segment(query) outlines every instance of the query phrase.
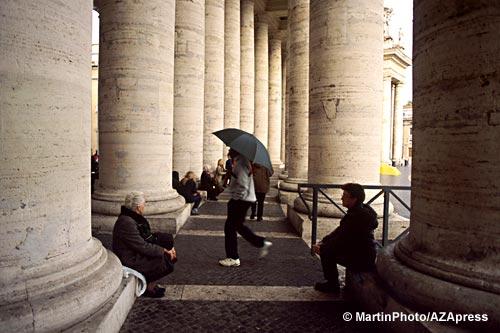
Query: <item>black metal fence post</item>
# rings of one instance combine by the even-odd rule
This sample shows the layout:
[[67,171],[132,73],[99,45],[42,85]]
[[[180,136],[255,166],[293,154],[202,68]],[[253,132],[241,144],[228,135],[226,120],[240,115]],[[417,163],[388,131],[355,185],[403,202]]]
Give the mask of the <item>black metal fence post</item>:
[[382,242],[382,246],[386,246],[388,243],[388,237],[389,207],[389,202],[390,194],[388,189],[384,188],[383,189],[384,193],[383,214],[383,219]]
[[312,248],[312,245],[316,244],[317,225],[318,209],[318,189],[317,187],[313,187],[313,192],[312,213],[312,224],[311,245],[311,255],[315,254]]

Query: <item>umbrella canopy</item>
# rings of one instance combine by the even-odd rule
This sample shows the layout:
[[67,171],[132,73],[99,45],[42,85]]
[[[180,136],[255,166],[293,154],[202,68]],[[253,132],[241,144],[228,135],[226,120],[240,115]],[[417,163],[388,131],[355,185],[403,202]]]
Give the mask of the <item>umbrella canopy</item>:
[[253,135],[242,130],[234,128],[229,128],[221,130],[212,133],[215,135],[228,146],[242,155],[251,161],[264,167],[273,173],[272,163],[271,163],[269,154],[265,146]]

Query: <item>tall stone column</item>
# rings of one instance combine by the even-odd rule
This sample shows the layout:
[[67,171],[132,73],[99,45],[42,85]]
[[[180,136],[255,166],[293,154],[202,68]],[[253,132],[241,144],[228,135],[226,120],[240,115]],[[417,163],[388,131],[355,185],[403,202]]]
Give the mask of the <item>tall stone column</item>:
[[205,87],[204,91],[205,97],[204,101],[203,152],[203,165],[209,164],[215,168],[218,160],[223,156],[223,143],[212,133],[224,127],[224,0],[206,0],[205,7],[206,12],[205,19]]
[[288,108],[287,115],[287,165],[288,177],[284,182],[280,182],[280,190],[294,193],[290,197],[291,203],[296,196],[297,188],[297,184],[301,182],[307,182],[308,158],[309,124],[309,0],[289,0],[288,5],[289,44],[287,78],[287,104]]
[[203,161],[204,101],[205,35],[205,0],[176,0],[175,17],[175,53],[174,86],[174,125],[173,148],[173,169],[179,172],[181,176],[188,171],[193,171],[197,176],[201,174]]
[[177,210],[183,205],[184,201],[171,186],[173,81],[174,13],[174,1],[153,1],[117,2],[109,0],[101,2],[100,19],[99,103],[100,175],[93,197],[92,210],[95,215],[93,220],[94,226],[102,227],[105,222],[99,215],[117,216],[120,212],[120,207],[127,193],[139,190],[144,192],[147,200],[146,214],[160,214]]
[[254,134],[267,148],[268,142],[269,104],[269,54],[268,23],[257,22],[255,26],[255,102],[254,125]]
[[[500,203],[499,191],[500,187],[500,113],[498,103],[500,57],[498,41],[500,2],[491,2],[465,7],[451,0],[442,1],[422,0],[414,9],[414,87],[412,187],[412,209],[409,235],[380,256],[377,263],[378,271],[401,302],[422,309],[460,313],[488,314],[488,323],[469,323],[469,326],[487,325],[493,333],[500,325],[500,225],[499,221]],[[471,59],[488,59],[488,61],[471,61]],[[487,331],[479,328],[474,331]],[[445,6],[446,11],[439,10]]]
[[254,129],[255,91],[255,77],[254,22],[254,0],[241,0],[241,40],[240,87],[240,128],[245,131],[253,133]]
[[281,49],[281,40],[277,39],[271,39],[270,42],[269,65],[269,116],[268,139],[268,148],[272,164],[274,165],[277,171],[282,162],[280,157],[281,141],[281,104],[282,100],[281,91],[282,87],[281,86],[282,72],[281,68],[282,64]]
[[224,128],[240,128],[240,0],[225,0],[225,7],[224,22],[225,20],[224,35],[225,44],[224,53],[225,56],[224,61]]
[[[310,0],[310,63],[309,128],[309,159],[308,182],[313,183],[329,183],[340,184],[348,182],[357,182],[363,184],[378,184],[379,180],[381,112],[383,103],[383,0],[338,1],[330,0]],[[338,215],[336,208],[328,203],[321,207],[318,213],[328,216]],[[332,192],[332,198],[340,201],[340,190]],[[289,177],[292,170],[290,166]]]
[[391,165],[391,158],[392,150],[391,152],[392,130],[393,104],[393,94],[392,96],[393,89],[392,78],[389,76],[383,78],[383,89],[384,97],[383,101],[382,124],[382,130],[381,137],[382,135],[381,158],[381,162]]
[[392,134],[393,132],[392,145],[392,160],[396,165],[400,165],[403,159],[403,105],[401,95],[403,87],[403,83],[399,83],[395,85],[394,94],[394,106],[393,127]]
[[70,5],[47,0],[31,1],[0,1],[0,106],[1,114],[0,147],[0,332],[51,332],[63,330],[87,318],[102,307],[117,290],[122,280],[120,261],[91,236],[90,183],[91,112],[91,80],[90,63],[91,41],[91,1],[72,1]]

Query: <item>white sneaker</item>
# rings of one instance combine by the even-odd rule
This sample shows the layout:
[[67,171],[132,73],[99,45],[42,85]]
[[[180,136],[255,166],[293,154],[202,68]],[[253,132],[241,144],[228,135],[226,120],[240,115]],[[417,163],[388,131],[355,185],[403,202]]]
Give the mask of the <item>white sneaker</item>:
[[240,266],[240,260],[238,259],[227,258],[219,260],[219,264],[222,266],[229,267],[236,266],[234,267]]
[[263,247],[260,248],[260,258],[266,257],[269,252],[269,248],[273,245],[272,242],[265,240],[264,243]]

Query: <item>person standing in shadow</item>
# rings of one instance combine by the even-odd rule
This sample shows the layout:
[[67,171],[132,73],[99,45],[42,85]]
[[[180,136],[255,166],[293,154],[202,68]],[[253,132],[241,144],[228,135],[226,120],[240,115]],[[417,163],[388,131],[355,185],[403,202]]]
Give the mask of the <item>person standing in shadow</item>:
[[272,175],[270,171],[264,167],[257,164],[253,164],[253,178],[255,187],[256,201],[252,204],[251,209],[251,214],[250,219],[254,220],[257,215],[257,221],[263,221],[264,202],[266,194],[269,192],[270,186],[270,178]]

